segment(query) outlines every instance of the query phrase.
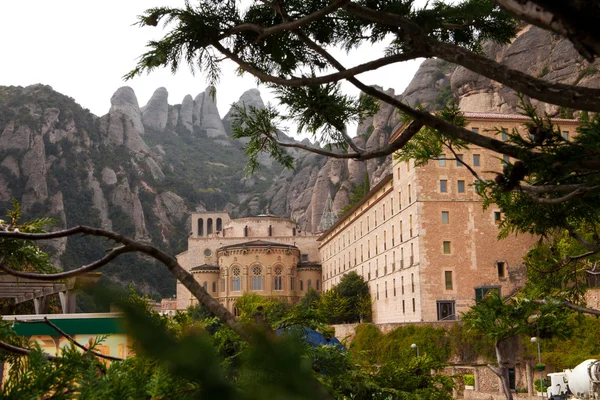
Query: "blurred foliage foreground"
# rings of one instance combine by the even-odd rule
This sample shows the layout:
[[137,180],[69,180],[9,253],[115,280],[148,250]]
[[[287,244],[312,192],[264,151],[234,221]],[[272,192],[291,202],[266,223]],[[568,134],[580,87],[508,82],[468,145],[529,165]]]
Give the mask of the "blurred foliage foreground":
[[[132,295],[119,302],[128,330],[135,344],[132,350],[136,355],[121,361],[106,362],[87,351],[83,353],[74,346],[64,348],[57,358],[49,358],[34,342],[15,335],[8,323],[1,325],[0,341],[31,349],[31,354],[24,356],[2,351],[0,356],[11,365],[0,393],[0,398],[8,399],[286,399],[451,399],[452,378],[430,372],[442,368],[444,364],[428,356],[378,364],[368,362],[338,346],[312,346],[302,339],[302,330],[289,329],[292,325],[318,328],[320,323],[313,310],[301,305],[291,307],[285,314],[260,312],[270,307],[269,300],[245,299],[248,311],[241,316],[251,336],[249,344],[199,306],[170,318],[153,312],[145,299]],[[286,327],[288,333],[277,336],[273,328]],[[102,343],[102,338],[98,338],[94,344]]]

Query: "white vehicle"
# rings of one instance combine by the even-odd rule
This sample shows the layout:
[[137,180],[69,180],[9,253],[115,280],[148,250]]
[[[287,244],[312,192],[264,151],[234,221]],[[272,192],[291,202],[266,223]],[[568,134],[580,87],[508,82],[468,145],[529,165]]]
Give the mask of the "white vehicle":
[[553,373],[547,374],[551,384],[547,389],[548,400],[580,399],[600,399],[600,360],[590,359],[583,362],[572,369],[557,373]]

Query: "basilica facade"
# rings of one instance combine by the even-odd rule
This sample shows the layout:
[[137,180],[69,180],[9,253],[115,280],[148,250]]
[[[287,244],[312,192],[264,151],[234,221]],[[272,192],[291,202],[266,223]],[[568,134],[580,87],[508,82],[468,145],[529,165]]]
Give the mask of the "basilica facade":
[[[188,250],[177,256],[179,263],[214,297],[233,313],[238,314],[234,302],[245,293],[253,293],[263,296],[269,296],[296,303],[310,287],[320,293],[322,284],[322,278],[317,236],[301,231],[294,221],[273,215],[268,212],[255,217],[232,219],[227,212],[198,212],[192,214],[192,230],[188,242]],[[184,286],[178,283],[177,288],[177,309],[184,309],[198,302]]]

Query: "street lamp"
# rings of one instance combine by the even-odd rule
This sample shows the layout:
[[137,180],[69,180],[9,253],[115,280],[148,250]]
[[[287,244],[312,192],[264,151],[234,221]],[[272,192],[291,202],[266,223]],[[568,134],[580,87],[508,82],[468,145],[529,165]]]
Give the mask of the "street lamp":
[[[532,342],[530,343],[537,343],[538,359],[538,365],[542,366],[541,365],[542,363],[540,345],[540,339],[536,337],[531,337],[530,341]],[[539,372],[540,374],[540,387],[542,395],[542,399],[544,397],[544,393],[543,388],[544,390],[543,383],[543,372],[540,368]]]
[[415,349],[416,351],[416,356],[419,357],[419,348],[417,344],[413,343],[412,345],[411,343],[411,348]]

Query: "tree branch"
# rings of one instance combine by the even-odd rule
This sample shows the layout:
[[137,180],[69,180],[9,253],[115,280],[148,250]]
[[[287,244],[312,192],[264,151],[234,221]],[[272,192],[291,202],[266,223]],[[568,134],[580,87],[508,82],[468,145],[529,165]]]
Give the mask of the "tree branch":
[[371,22],[399,27],[403,29],[410,38],[410,45],[411,51],[424,51],[428,54],[462,66],[470,70],[507,86],[528,96],[548,103],[580,110],[600,112],[600,90],[557,83],[550,83],[519,71],[511,69],[495,61],[474,53],[459,46],[438,41],[427,36],[416,23],[400,15],[378,11],[350,2],[343,8],[357,17]]
[[[12,345],[2,341],[0,341],[0,349],[4,350],[11,353],[23,355],[28,355],[32,352],[30,351],[32,350],[24,348]],[[46,353],[43,353],[44,357],[51,361],[55,360],[57,358],[56,357]]]
[[590,190],[599,187],[595,186],[587,189],[579,188],[570,193],[558,198],[550,198],[538,197],[531,193],[526,193],[536,202],[542,204],[546,204],[553,205],[562,203],[570,200],[575,197],[583,194]]
[[[600,316],[600,310],[580,306],[568,301],[564,300],[561,301],[554,302],[565,307],[576,311],[582,313],[598,316]],[[550,301],[543,299],[541,300],[532,300],[533,303],[538,304],[547,305],[552,303],[554,301]]]
[[246,31],[253,31],[258,33],[257,42],[269,36],[283,31],[296,30],[302,26],[318,20],[342,7],[344,4],[349,2],[349,0],[333,0],[329,5],[323,8],[296,20],[288,21],[266,28],[256,24],[247,23],[236,26],[226,32],[222,38]]
[[105,256],[101,259],[89,264],[76,269],[64,272],[52,274],[44,274],[28,272],[18,271],[9,268],[4,265],[3,260],[0,260],[0,270],[14,276],[45,281],[54,281],[73,277],[81,275],[87,272],[91,272],[98,269],[116,259],[119,255],[134,251],[134,250],[125,246],[121,246],[112,250]]
[[[494,0],[498,5],[506,11],[531,24],[556,33],[568,38],[580,54],[590,62],[593,62],[596,57],[600,56],[600,36],[593,33],[597,32],[597,27],[595,24],[590,26],[582,26],[582,15],[586,14],[582,11],[573,21],[569,21],[570,17],[563,12],[554,12],[546,8],[550,5],[548,1],[498,0]],[[577,7],[571,2],[565,2],[570,7]],[[592,12],[592,15],[597,14]]]
[[[22,239],[35,241],[70,236],[78,233],[82,233],[88,235],[107,238],[123,245],[131,251],[136,251],[147,255],[155,259],[165,265],[171,274],[180,282],[212,313],[220,319],[234,331],[247,341],[252,342],[251,335],[243,329],[239,323],[231,313],[217,300],[207,293],[201,285],[194,278],[190,273],[180,266],[175,258],[148,244],[141,243],[114,232],[101,229],[84,226],[79,226],[69,229],[51,233],[23,233],[11,231],[0,231],[0,239],[5,238]],[[63,279],[64,275],[56,274],[52,274],[61,276],[57,278],[53,277],[51,280]],[[14,271],[3,268],[8,274],[13,274]],[[82,273],[80,268],[78,274]],[[34,279],[40,279],[39,276]]]

